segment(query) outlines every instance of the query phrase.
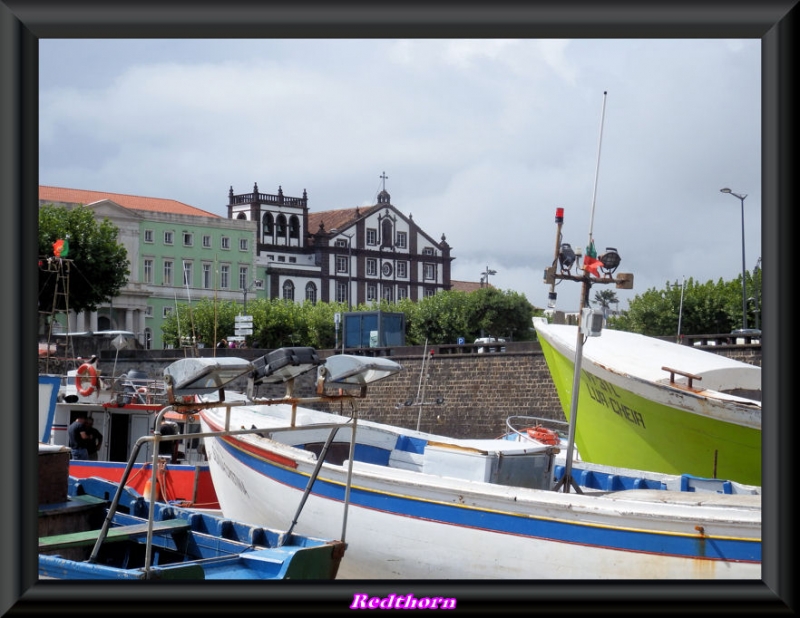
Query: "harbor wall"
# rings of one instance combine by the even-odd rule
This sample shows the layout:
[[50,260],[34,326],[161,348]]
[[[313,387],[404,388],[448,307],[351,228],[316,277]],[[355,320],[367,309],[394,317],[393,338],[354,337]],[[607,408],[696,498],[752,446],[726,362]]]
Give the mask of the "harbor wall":
[[[494,438],[504,433],[506,418],[512,415],[525,415],[564,421],[565,417],[538,342],[508,342],[502,352],[478,353],[469,346],[448,346],[385,348],[346,351],[371,356],[386,356],[402,365],[403,371],[371,386],[364,397],[354,400],[360,418],[462,438]],[[142,371],[154,379],[161,379],[164,367],[187,354],[184,350],[124,350],[117,353],[101,352],[100,362],[104,374],[117,376],[130,370]],[[761,345],[727,345],[703,347],[709,351],[761,366]],[[237,356],[252,359],[265,354],[268,350],[218,350],[202,349],[197,351],[202,356]],[[310,372],[296,379],[295,397],[312,396],[315,392],[315,372]],[[260,386],[257,396],[275,398],[285,395],[283,385]],[[337,412],[341,404],[317,403],[309,407]],[[66,370],[51,358],[47,372],[64,374]],[[318,351],[320,358],[328,358],[333,350]],[[40,372],[45,372],[44,361],[40,359]],[[233,387],[245,388],[243,382]]]

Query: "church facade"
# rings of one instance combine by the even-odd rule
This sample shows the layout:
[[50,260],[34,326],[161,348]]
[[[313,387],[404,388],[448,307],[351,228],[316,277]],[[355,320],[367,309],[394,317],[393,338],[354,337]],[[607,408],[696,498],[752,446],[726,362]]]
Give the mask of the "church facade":
[[307,191],[300,197],[285,196],[280,187],[277,194],[260,193],[256,183],[251,193],[235,194],[232,186],[229,191],[228,218],[254,222],[256,226],[256,279],[262,282],[267,297],[301,301],[347,303],[349,307],[385,300],[392,301],[408,298],[414,301],[451,288],[451,252],[443,234],[439,242],[419,227],[412,217],[402,213],[392,204],[390,194],[384,189],[377,195],[377,203],[371,206],[314,212],[309,212]]

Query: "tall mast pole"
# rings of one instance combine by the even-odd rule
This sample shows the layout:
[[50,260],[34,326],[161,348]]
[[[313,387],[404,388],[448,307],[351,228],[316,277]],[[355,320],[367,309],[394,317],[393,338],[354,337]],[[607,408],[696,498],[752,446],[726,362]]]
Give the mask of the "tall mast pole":
[[[581,331],[580,323],[577,329],[577,337],[575,349],[574,370],[571,399],[571,408],[569,422],[568,442],[564,475],[555,486],[556,491],[563,487],[565,493],[569,493],[570,486],[574,488],[577,493],[582,493],[572,474],[572,468],[578,410],[578,405],[582,359],[582,353],[585,336]],[[601,118],[597,160],[592,201],[588,241],[591,248],[593,241],[593,226],[600,158],[607,91],[604,91]],[[588,301],[589,292],[591,287],[590,274],[584,269],[582,280],[582,289],[579,307],[579,320]]]

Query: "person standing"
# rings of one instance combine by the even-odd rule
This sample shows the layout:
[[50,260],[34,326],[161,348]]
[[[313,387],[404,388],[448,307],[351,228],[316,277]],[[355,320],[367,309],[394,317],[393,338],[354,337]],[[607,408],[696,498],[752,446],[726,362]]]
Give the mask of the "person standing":
[[89,439],[86,446],[89,460],[98,460],[98,454],[103,438],[102,434],[93,425],[93,417],[88,417],[85,424],[86,428],[86,432],[89,437]]
[[87,446],[90,440],[86,425],[86,417],[85,413],[79,413],[74,422],[69,425],[67,432],[68,434],[69,446],[71,450],[71,458],[75,460],[88,460],[89,456]]
[[[161,441],[159,447],[159,455],[168,455],[171,459],[171,463],[178,463],[178,440],[171,440],[169,441]],[[180,432],[176,424],[163,418],[160,425],[160,433],[164,436],[178,435]]]

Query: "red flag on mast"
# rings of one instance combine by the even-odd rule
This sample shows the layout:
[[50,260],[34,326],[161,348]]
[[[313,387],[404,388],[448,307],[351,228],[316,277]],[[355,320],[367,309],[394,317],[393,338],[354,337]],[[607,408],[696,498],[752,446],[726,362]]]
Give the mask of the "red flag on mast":
[[587,247],[583,262],[583,270],[590,273],[599,278],[598,269],[603,263],[597,258],[597,254],[593,240],[591,240],[589,246]]
[[67,239],[59,239],[53,243],[53,249],[55,257],[67,257],[69,249],[69,244]]

